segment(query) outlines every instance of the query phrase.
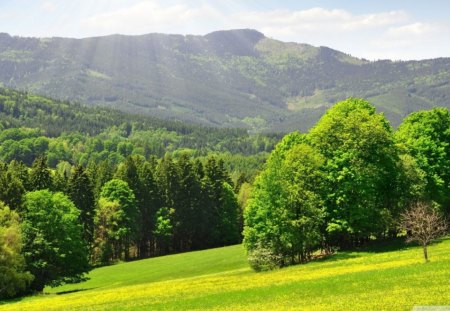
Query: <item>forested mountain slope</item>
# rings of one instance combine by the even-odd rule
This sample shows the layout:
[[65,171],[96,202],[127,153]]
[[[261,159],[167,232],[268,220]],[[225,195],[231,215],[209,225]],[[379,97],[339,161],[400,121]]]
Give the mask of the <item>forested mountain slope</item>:
[[27,90],[61,99],[104,106],[111,106],[130,112],[217,126],[247,127],[256,131],[308,129],[332,103],[351,96],[365,98],[383,110],[395,126],[407,114],[413,111],[438,106],[450,106],[450,58],[417,61],[397,62],[386,60],[372,62],[354,57],[326,47],[314,47],[306,44],[288,43],[271,39],[254,30],[216,31],[203,36],[152,34],[137,36],[115,35],[85,39],[13,37],[7,34],[0,34],[0,82],[5,86]]
[[131,114],[104,107],[90,107],[56,100],[0,87],[0,160],[8,163],[12,160],[22,161],[29,166],[39,155],[46,154],[50,166],[55,167],[59,161],[86,165],[107,160],[114,164],[121,162],[129,155],[138,155],[148,159],[153,156],[159,158],[167,155],[178,156],[183,153],[195,157],[205,157],[213,154],[223,159],[230,170],[250,176],[260,167],[273,147],[280,140],[280,135],[258,134],[250,134],[244,129],[232,129],[207,127]]

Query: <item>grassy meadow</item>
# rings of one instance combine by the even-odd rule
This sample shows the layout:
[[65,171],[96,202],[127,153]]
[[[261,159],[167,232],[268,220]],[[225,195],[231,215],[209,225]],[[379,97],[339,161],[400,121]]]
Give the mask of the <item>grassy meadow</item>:
[[424,264],[421,247],[405,247],[402,242],[350,252],[342,252],[328,258],[269,272],[255,273],[248,266],[242,245],[174,255],[126,263],[95,269],[89,274],[90,280],[84,283],[67,285],[55,288],[47,288],[44,295],[0,303],[0,311],[7,310],[149,310],[170,309],[175,310],[198,309],[253,310],[298,309],[311,310],[410,310],[416,305],[450,305],[450,237],[431,246],[429,250],[430,262]]

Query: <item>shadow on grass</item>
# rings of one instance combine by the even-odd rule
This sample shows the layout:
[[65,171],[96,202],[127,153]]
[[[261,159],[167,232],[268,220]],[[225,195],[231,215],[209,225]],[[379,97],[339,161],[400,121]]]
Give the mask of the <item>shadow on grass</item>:
[[63,295],[72,293],[85,291],[95,289],[95,287],[91,287],[93,288],[88,288],[78,289],[70,290],[58,292],[54,293],[57,295]]
[[97,287],[93,287],[91,288],[77,289],[52,293],[44,293],[32,294],[24,296],[8,299],[4,300],[0,300],[0,306],[5,305],[17,303],[22,301],[23,299],[28,298],[44,296],[61,295],[69,294],[72,293],[85,291],[94,289]]
[[352,250],[356,251],[367,252],[376,253],[393,252],[407,249],[412,245],[407,243],[406,242],[405,238],[395,238],[391,239],[378,240],[372,241],[367,244],[356,248]]
[[[421,246],[417,243],[406,243],[406,238],[402,237],[402,238],[389,239],[377,241],[373,241],[364,246],[357,248],[353,249],[353,251],[358,251],[375,253],[390,252],[405,250],[411,247]],[[443,237],[445,238],[437,239],[428,245],[437,245],[450,238],[450,237]]]
[[[406,243],[406,238],[402,237],[402,238],[387,239],[383,240],[372,241],[367,244],[360,247],[357,247],[346,249],[341,250],[336,253],[331,254],[322,256],[322,255],[315,256],[310,262],[322,262],[337,261],[341,260],[355,258],[363,256],[357,253],[365,253],[363,252],[372,253],[379,253],[394,252],[407,249],[413,247],[417,247],[421,245],[414,243]],[[446,240],[450,240],[450,236],[435,240],[428,245],[436,245],[441,243]]]
[[0,306],[9,304],[14,303],[16,303],[22,301],[24,297],[16,297],[18,298],[13,298],[4,300],[0,300]]
[[346,252],[339,252],[337,253],[331,254],[320,257],[313,258],[310,262],[330,262],[342,260],[346,259],[350,259],[360,257],[360,255],[354,253]]

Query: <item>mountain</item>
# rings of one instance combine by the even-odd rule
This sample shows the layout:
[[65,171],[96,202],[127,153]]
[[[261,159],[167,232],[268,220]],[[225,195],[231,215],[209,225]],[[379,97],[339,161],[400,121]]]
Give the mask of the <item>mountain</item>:
[[215,126],[230,127],[246,127],[256,131],[270,130],[283,131],[295,129],[307,129],[336,101],[349,97],[364,97],[376,105],[396,126],[406,114],[416,110],[429,108],[437,105],[450,107],[450,58],[395,62],[388,60],[368,61],[325,47],[316,47],[305,44],[283,42],[269,38],[256,30],[244,29],[214,32],[204,36],[152,34],[136,36],[115,35],[82,39],[13,37],[4,33],[0,34],[0,85],[28,91],[56,98],[94,105],[114,107],[124,111]]

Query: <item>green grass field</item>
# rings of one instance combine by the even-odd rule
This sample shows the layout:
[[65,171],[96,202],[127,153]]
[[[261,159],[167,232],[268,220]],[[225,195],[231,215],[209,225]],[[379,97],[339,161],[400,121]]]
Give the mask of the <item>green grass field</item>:
[[162,257],[95,269],[89,275],[90,281],[46,290],[46,294],[0,304],[0,310],[147,310],[170,309],[174,310],[197,309],[258,310],[291,309],[320,310],[410,310],[416,305],[450,305],[450,237],[431,246],[429,250],[430,262],[423,263],[421,247],[405,247],[400,242],[384,247],[379,246],[356,252],[341,252],[327,259],[269,272],[255,273],[247,265],[242,245]]

